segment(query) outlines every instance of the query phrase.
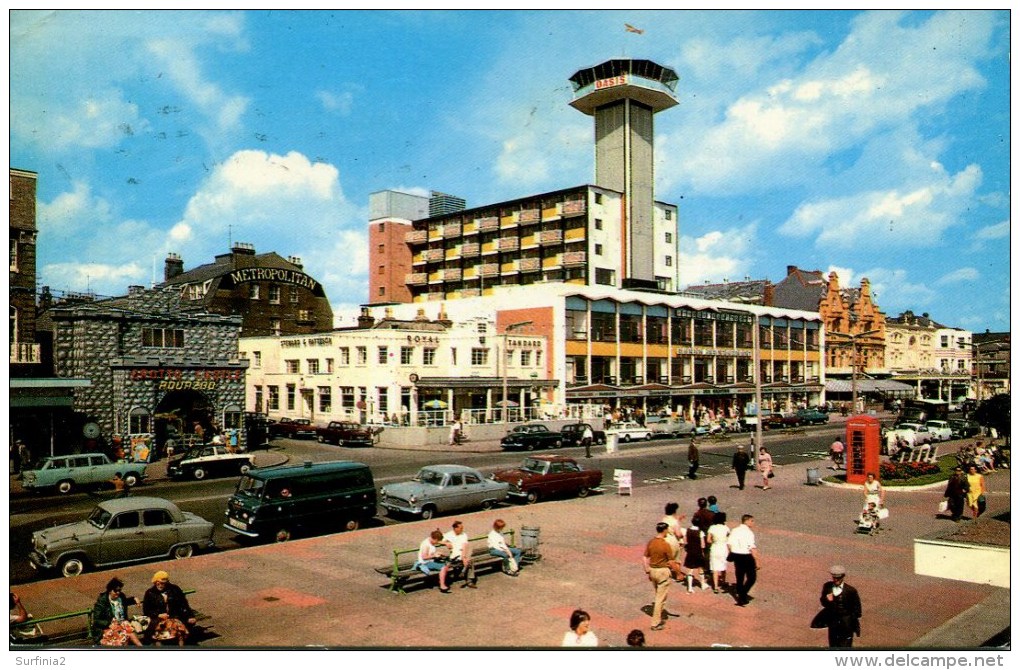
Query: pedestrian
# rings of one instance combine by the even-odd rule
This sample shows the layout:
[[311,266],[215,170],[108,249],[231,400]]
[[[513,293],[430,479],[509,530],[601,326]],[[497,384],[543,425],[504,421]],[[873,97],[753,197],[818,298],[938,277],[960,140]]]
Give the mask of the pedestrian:
[[670,546],[672,551],[671,561],[669,566],[672,575],[675,581],[681,582],[682,572],[679,560],[684,541],[684,533],[681,522],[685,517],[678,513],[679,504],[675,502],[666,503],[665,510],[665,515],[661,521],[669,526],[665,539]]
[[643,632],[639,629],[634,629],[627,635],[627,645],[630,647],[645,647],[645,637]]
[[156,572],[152,579],[153,586],[146,591],[143,597],[143,612],[150,620],[148,634],[158,647],[163,642],[176,641],[178,645],[183,647],[189,632],[188,626],[193,626],[197,620],[182,589],[169,581],[169,574],[162,570]]
[[569,623],[570,630],[564,634],[561,644],[562,647],[598,647],[598,639],[594,632],[590,630],[590,616],[586,611],[579,609],[575,609],[571,615]]
[[876,508],[880,508],[884,507],[884,490],[873,471],[866,474],[866,480],[863,486],[865,495],[864,508],[867,508],[869,503],[875,503]]
[[822,621],[828,629],[828,642],[830,648],[847,648],[852,647],[854,635],[860,636],[860,619],[862,615],[861,602],[857,590],[844,581],[846,570],[842,565],[833,565],[830,569],[831,580],[823,585],[820,600],[823,610],[820,614]]
[[516,577],[519,573],[520,561],[522,554],[522,550],[516,547],[511,547],[507,545],[503,532],[506,525],[505,521],[501,519],[497,519],[493,524],[492,530],[488,534],[487,541],[488,551],[490,555],[497,556],[503,558],[503,572],[508,575]]
[[706,536],[706,542],[709,547],[709,569],[712,575],[713,590],[716,594],[720,593],[720,583],[725,584],[726,580],[728,547],[727,542],[730,530],[726,523],[726,513],[720,512],[716,514],[715,519]]
[[708,500],[704,497],[699,497],[696,504],[698,508],[692,517],[692,524],[704,533],[714,522],[715,513],[708,509]]
[[738,484],[738,489],[743,490],[745,482],[745,474],[750,465],[750,456],[743,445],[737,445],[737,451],[733,454],[732,461],[732,468],[736,473]]
[[689,463],[688,478],[693,479],[697,479],[697,472],[699,465],[699,450],[696,444],[695,438],[692,436],[688,450],[687,457]]
[[761,565],[753,530],[754,524],[754,517],[749,514],[744,514],[741,519],[741,524],[731,531],[727,540],[727,545],[735,568],[736,604],[740,606],[746,606],[750,600],[749,592],[756,582],[757,572]]
[[460,439],[461,423],[459,419],[454,420],[450,427],[449,436],[449,447],[459,443]]
[[582,434],[582,443],[585,449],[585,454],[586,458],[591,458],[591,446],[593,439],[593,432],[591,427],[589,424],[585,424]]
[[704,549],[705,545],[705,533],[696,525],[692,524],[685,532],[685,546],[686,550],[683,563],[688,594],[693,592],[693,578],[696,573],[702,590],[709,589],[709,587],[704,571],[706,560]]
[[769,484],[769,479],[774,477],[773,470],[773,460],[771,455],[763,444],[759,449],[758,466],[762,479],[762,490],[768,490],[771,488]]
[[833,465],[831,469],[837,470],[843,467],[844,447],[843,443],[838,438],[830,445],[830,455]]
[[716,514],[720,513],[717,497],[713,495],[709,495],[707,498],[708,510]]
[[968,478],[964,475],[962,466],[957,466],[947,484],[944,495],[948,500],[948,510],[953,521],[958,522],[961,520],[969,488]]
[[967,503],[974,519],[978,518],[984,511],[986,498],[985,499],[986,490],[985,479],[983,475],[979,473],[975,464],[971,463],[968,468],[967,480],[968,484]]
[[469,542],[469,538],[464,529],[463,523],[458,520],[453,522],[451,531],[444,534],[443,539],[450,544],[451,550],[450,559],[440,572],[440,591],[448,594],[450,590],[446,583],[446,578],[450,570],[463,570],[465,582],[460,588],[477,588],[477,580]]
[[665,613],[664,609],[667,593],[671,582],[669,564],[671,553],[671,549],[665,537],[669,529],[668,523],[660,522],[656,525],[656,536],[647,543],[643,558],[643,563],[645,571],[654,588],[655,595],[652,616],[652,623],[651,630],[656,631],[663,630],[665,623]]

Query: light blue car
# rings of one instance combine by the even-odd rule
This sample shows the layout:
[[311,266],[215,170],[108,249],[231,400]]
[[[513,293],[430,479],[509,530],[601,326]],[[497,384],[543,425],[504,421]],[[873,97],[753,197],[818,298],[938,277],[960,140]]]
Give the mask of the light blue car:
[[55,488],[59,493],[67,494],[79,487],[109,484],[118,474],[126,488],[135,486],[146,478],[146,464],[123,461],[111,461],[104,453],[88,453],[82,454],[49,457],[44,460],[38,469],[24,471],[22,485],[25,489],[37,491],[44,489]]

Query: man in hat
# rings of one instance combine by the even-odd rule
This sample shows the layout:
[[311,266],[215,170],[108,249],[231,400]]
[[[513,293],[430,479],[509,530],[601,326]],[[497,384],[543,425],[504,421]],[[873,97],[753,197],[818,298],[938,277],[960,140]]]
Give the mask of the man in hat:
[[860,627],[859,620],[862,615],[861,601],[855,588],[844,582],[846,571],[842,565],[833,565],[830,569],[831,580],[823,585],[820,601],[824,611],[825,622],[828,629],[829,648],[851,648],[854,635],[860,636]]
[[738,445],[737,449],[732,458],[732,468],[736,473],[739,490],[744,490],[745,474],[750,465],[750,457],[743,445]]

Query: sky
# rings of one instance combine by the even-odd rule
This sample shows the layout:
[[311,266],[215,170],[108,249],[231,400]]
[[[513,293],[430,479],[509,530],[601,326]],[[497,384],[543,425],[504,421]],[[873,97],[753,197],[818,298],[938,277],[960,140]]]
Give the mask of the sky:
[[306,272],[322,282],[336,312],[368,301],[368,194],[388,188],[426,196],[431,189],[459,195],[472,207],[594,182],[592,119],[571,108],[570,76],[579,69],[621,56],[652,59],[677,71],[679,105],[655,116],[655,199],[680,206],[680,286],[749,278],[781,281],[788,267],[837,272],[844,287],[868,277],[877,304],[890,318],[908,310],[972,332],[1010,330],[1009,15],[1006,11],[268,11],[12,11],[10,15],[10,166],[38,172],[38,283],[59,291],[125,295],[128,285],[160,282],[167,252],[180,254],[187,269],[210,262],[237,241],[303,260]]

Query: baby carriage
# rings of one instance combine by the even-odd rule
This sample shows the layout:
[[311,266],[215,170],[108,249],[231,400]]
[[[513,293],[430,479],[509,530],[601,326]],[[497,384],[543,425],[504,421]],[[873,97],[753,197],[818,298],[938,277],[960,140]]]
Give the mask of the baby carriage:
[[879,508],[873,503],[868,503],[858,518],[856,532],[862,534],[874,535],[880,530],[881,520],[888,517],[888,510],[884,508]]

